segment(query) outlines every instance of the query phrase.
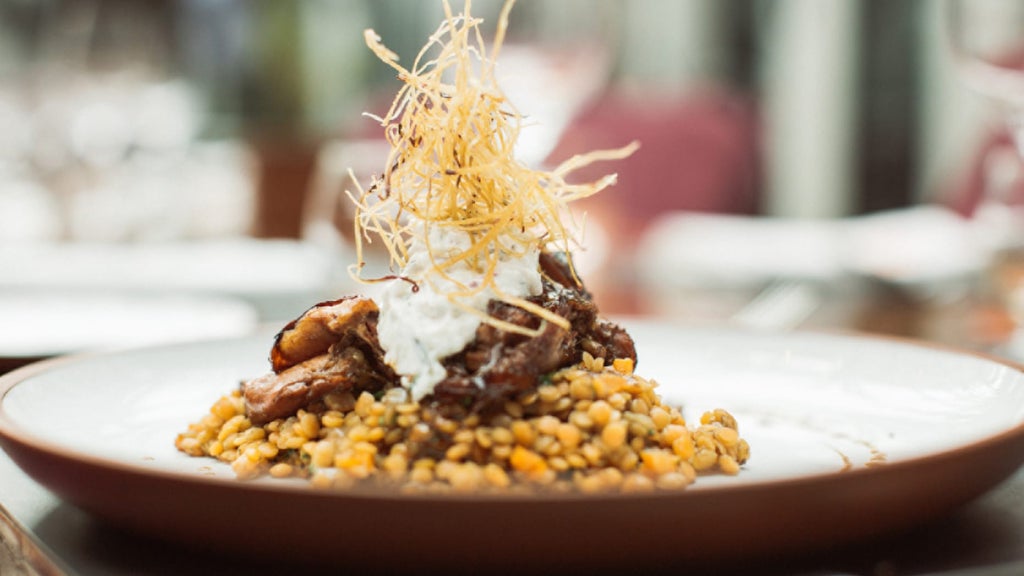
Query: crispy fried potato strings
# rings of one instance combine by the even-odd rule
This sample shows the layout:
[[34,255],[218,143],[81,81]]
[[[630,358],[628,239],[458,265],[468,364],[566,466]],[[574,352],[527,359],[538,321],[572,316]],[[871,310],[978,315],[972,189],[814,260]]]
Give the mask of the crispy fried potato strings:
[[[533,169],[517,161],[512,154],[523,120],[496,82],[495,64],[504,39],[513,0],[506,1],[500,14],[493,42],[488,50],[480,30],[481,19],[471,16],[471,0],[465,0],[463,14],[454,14],[447,0],[443,4],[446,18],[408,69],[398,64],[398,56],[384,46],[374,30],[365,30],[366,44],[383,62],[395,69],[403,84],[386,115],[374,118],[381,123],[391,149],[383,175],[374,179],[370,188],[349,194],[356,205],[355,232],[358,261],[352,272],[358,279],[363,263],[362,244],[378,237],[389,253],[392,267],[405,267],[414,239],[426,244],[435,271],[458,288],[447,295],[452,302],[490,287],[500,299],[567,328],[566,320],[530,302],[500,293],[493,276],[500,260],[522,256],[531,249],[551,247],[568,253],[577,240],[561,222],[565,206],[571,201],[590,196],[616,183],[613,173],[593,182],[572,185],[565,180],[572,172],[593,162],[626,158],[639,146],[636,142],[619,149],[596,151],[576,156],[549,171]],[[434,254],[428,241],[433,227],[461,232],[470,238],[469,249],[455,253]],[[479,272],[481,281],[472,287],[457,283],[446,273],[461,262]],[[496,321],[480,311],[467,310],[485,316],[484,321]]]

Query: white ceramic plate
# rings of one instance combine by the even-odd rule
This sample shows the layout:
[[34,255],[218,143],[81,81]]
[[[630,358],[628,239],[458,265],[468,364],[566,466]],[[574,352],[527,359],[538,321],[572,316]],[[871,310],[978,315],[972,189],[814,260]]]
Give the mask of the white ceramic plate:
[[[637,496],[449,497],[315,491],[298,482],[272,480],[237,482],[225,464],[183,456],[173,448],[174,437],[242,379],[265,372],[270,336],[154,348],[34,365],[0,378],[0,440],[12,458],[37,480],[65,498],[112,521],[172,539],[291,558],[334,559],[332,544],[340,538],[362,551],[358,562],[399,565],[408,560],[437,565],[462,562],[579,565],[669,561],[715,562],[818,550],[916,524],[941,515],[992,487],[1024,463],[1024,375],[1016,367],[974,355],[892,340],[807,333],[780,334],[685,328],[655,323],[631,322],[639,353],[638,373],[658,379],[664,397],[683,406],[691,422],[704,410],[721,407],[734,413],[751,448],[752,458],[737,477],[705,476],[685,492]],[[607,526],[643,528],[644,537],[631,538],[629,555],[621,552],[621,535]],[[241,530],[239,526],[290,526],[308,523],[324,527],[321,531]],[[452,529],[458,529],[458,555],[450,549]]]

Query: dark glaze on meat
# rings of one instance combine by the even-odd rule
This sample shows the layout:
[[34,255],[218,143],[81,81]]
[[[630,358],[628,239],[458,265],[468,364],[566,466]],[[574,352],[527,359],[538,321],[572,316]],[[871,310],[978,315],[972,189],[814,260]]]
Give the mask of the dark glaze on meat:
[[298,318],[290,322],[276,335],[270,356],[273,372],[280,372],[299,363],[325,353],[334,344],[345,337],[355,337],[372,347],[379,348],[375,330],[379,309],[373,300],[359,296],[348,296],[341,299],[319,303],[307,310]]
[[245,383],[242,387],[248,418],[257,425],[291,414],[335,390],[361,390],[375,391],[397,382],[397,377],[384,361],[376,330],[379,309],[371,299],[354,296],[317,304],[289,323],[276,335],[270,356],[273,372]]
[[[580,362],[584,351],[608,361],[618,358],[637,359],[632,339],[621,327],[599,318],[595,303],[562,256],[542,252],[543,292],[529,300],[570,321],[569,331],[547,322],[520,308],[498,301],[490,301],[487,312],[497,319],[541,332],[533,337],[501,330],[483,322],[477,330],[474,339],[462,351],[443,360],[447,375],[424,401],[455,412],[491,410],[515,394],[537,386],[545,374]],[[376,330],[378,308],[372,300],[358,296],[318,304],[287,325],[277,336],[270,356],[274,372],[242,384],[249,418],[257,425],[291,414],[335,390],[374,391],[398,385],[400,380],[384,361]]]
[[516,393],[535,387],[543,375],[579,362],[584,351],[609,361],[618,358],[636,359],[635,345],[623,328],[598,318],[598,310],[590,295],[576,278],[563,258],[542,252],[540,261],[544,276],[542,294],[529,300],[568,320],[571,326],[569,331],[547,322],[521,309],[498,301],[491,301],[487,312],[496,319],[533,329],[541,328],[539,336],[530,337],[504,331],[487,324],[480,324],[474,340],[461,352],[444,360],[449,375],[435,386],[433,400],[442,403],[455,403],[483,410],[497,405]]
[[273,372],[245,383],[243,388],[248,416],[254,425],[258,425],[291,415],[335,390],[377,390],[394,381],[394,376],[383,372],[383,364],[372,361],[358,346],[335,346],[328,352],[292,366],[278,373]]

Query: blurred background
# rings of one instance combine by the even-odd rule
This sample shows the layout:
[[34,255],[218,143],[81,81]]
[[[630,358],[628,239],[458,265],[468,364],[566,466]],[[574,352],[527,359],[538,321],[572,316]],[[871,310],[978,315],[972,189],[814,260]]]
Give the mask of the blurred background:
[[[965,84],[949,47],[947,2],[926,0],[519,0],[500,65],[507,93],[530,123],[519,146],[524,161],[548,167],[578,152],[641,140],[642,148],[627,161],[594,167],[580,178],[618,171],[619,186],[581,204],[587,250],[579,256],[588,281],[607,313],[666,315],[689,321],[726,318],[757,325],[839,327],[926,337],[988,347],[1013,340],[1015,299],[1016,195],[1020,162],[1000,108]],[[382,168],[381,130],[362,112],[384,113],[399,84],[363,45],[362,30],[373,27],[408,66],[443,16],[440,2],[417,0],[162,0],[0,0],[0,303],[17,312],[81,296],[221,298],[238,306],[220,326],[241,329],[290,317],[318,300],[359,289],[344,272],[352,258],[343,192],[349,167],[365,179]],[[979,29],[1017,34],[1018,23],[998,7],[972,15]],[[479,0],[472,5],[492,32],[500,2]],[[772,302],[768,312],[749,305]]]

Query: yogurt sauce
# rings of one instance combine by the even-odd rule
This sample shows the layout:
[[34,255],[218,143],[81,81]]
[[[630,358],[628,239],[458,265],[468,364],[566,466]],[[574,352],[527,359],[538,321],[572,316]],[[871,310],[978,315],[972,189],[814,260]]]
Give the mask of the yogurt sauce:
[[[403,384],[417,401],[430,394],[447,373],[440,360],[460,351],[473,339],[482,319],[449,300],[448,293],[465,290],[436,271],[426,245],[421,238],[416,238],[410,247],[410,256],[401,274],[416,283],[417,289],[404,280],[392,280],[381,292],[379,302],[380,314],[377,326],[379,341],[385,352],[385,360],[402,378]],[[494,283],[502,293],[508,296],[523,298],[541,294],[542,284],[538,261],[540,251],[534,247],[520,257],[504,257],[499,260],[494,273]],[[446,260],[450,255],[464,252],[471,247],[470,237],[463,232],[434,226],[429,232],[430,248],[437,262]],[[482,280],[479,272],[461,262],[445,271],[446,275],[470,289],[479,287]],[[458,298],[458,303],[484,312],[489,301],[497,297],[494,288],[488,287],[471,296]]]

